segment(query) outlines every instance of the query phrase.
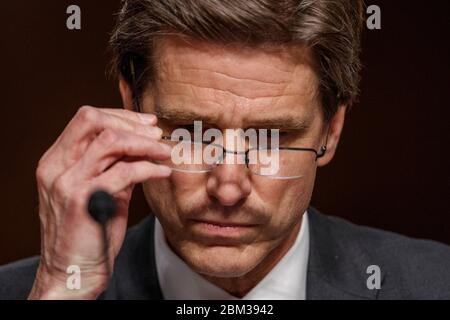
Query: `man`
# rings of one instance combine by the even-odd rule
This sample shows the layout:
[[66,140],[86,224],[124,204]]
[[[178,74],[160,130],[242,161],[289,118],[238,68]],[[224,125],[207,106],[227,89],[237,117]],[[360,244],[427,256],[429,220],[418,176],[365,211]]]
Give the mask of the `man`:
[[[410,239],[394,234],[356,226],[339,219],[324,216],[309,205],[317,169],[332,161],[344,123],[345,113],[357,97],[360,65],[359,57],[363,9],[361,1],[336,0],[236,1],[190,0],[125,0],[111,40],[124,110],[103,108],[82,107],[54,144],[41,159],[37,170],[42,240],[42,255],[0,268],[0,298],[14,299],[383,299],[450,298],[450,248],[437,243]],[[229,150],[227,145],[218,147],[226,159],[246,158],[244,163],[205,163],[181,165],[173,161],[173,141],[166,140],[177,128],[191,131],[195,121],[201,121],[204,129],[279,129],[279,169],[272,175],[263,175],[259,165],[248,162],[250,152],[259,155],[259,149]],[[101,227],[86,213],[89,195],[97,189],[107,190],[116,200],[119,209],[107,226],[107,254],[105,254]],[[141,183],[153,214],[126,233],[128,206],[134,185]],[[69,266],[81,269],[81,287],[74,290],[67,285]]]

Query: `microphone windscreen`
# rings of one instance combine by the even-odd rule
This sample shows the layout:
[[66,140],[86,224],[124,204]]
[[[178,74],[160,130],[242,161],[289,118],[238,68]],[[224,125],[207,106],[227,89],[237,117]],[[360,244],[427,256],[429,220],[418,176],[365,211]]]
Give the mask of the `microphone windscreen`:
[[98,190],[91,195],[88,202],[88,211],[92,218],[101,224],[104,224],[110,219],[114,216],[117,210],[117,205],[115,200],[109,193],[102,190]]

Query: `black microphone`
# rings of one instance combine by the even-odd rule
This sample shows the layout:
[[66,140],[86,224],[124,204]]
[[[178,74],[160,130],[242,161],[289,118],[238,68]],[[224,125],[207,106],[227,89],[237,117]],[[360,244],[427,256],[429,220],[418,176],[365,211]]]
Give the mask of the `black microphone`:
[[104,255],[106,260],[107,272],[109,276],[111,274],[110,269],[109,248],[109,244],[106,227],[107,222],[116,214],[117,209],[117,205],[115,199],[107,192],[102,190],[98,190],[93,193],[89,198],[87,208],[90,215],[93,219],[99,223],[102,229],[103,238],[104,246]]
[[98,190],[91,195],[88,202],[88,211],[92,218],[100,224],[104,226],[107,222],[109,220],[114,216],[117,210],[117,206],[116,202],[112,196],[107,192],[102,190]]

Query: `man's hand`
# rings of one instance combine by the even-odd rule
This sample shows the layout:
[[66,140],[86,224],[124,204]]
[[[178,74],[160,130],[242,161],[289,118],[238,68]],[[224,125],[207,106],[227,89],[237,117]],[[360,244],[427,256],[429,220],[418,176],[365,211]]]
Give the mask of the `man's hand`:
[[[162,130],[156,127],[157,119],[154,115],[140,114],[125,110],[113,109],[99,109],[91,107],[82,107],[54,144],[44,155],[40,161],[36,172],[39,195],[39,214],[41,222],[41,260],[33,287],[29,299],[95,299],[106,287],[110,275],[106,270],[113,270],[113,262],[121,247],[126,231],[128,216],[128,207],[134,185],[150,179],[165,178],[171,174],[170,168],[152,163],[153,160],[164,160],[170,158],[170,148],[161,142]],[[107,191],[114,196],[118,205],[117,213],[108,225],[108,230],[110,265],[108,269],[103,249],[102,229],[87,213],[87,202],[90,194],[99,189]],[[70,290],[65,286],[69,275],[65,272],[70,265],[78,265],[81,270],[81,290]]]

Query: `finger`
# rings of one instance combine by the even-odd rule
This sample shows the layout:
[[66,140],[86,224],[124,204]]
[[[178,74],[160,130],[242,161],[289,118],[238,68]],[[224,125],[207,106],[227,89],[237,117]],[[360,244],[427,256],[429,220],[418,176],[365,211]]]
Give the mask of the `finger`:
[[98,175],[114,163],[124,158],[136,158],[157,161],[166,160],[170,158],[171,152],[170,146],[162,142],[142,136],[123,131],[115,131],[107,129],[102,132],[89,146],[85,153],[78,163],[69,170],[82,179],[91,178]]
[[130,111],[125,109],[111,108],[99,108],[99,110],[108,114],[116,116],[125,118],[129,120],[133,121],[146,125],[156,125],[158,120],[155,114],[143,113]]
[[[46,184],[50,183],[58,176],[80,159],[95,136],[107,128],[128,131],[141,135],[156,139],[160,139],[162,135],[162,129],[149,124],[154,123],[153,116],[148,116],[146,120],[141,123],[133,120],[132,112],[114,112],[109,109],[106,111],[91,107],[82,107],[77,113],[51,148],[45,153],[40,162],[41,175]],[[112,113],[122,114],[122,117],[117,116]]]
[[133,185],[152,179],[161,179],[169,177],[171,173],[171,169],[167,166],[155,164],[147,161],[127,162],[121,162],[116,163],[109,169],[102,174],[91,181],[92,190],[102,189],[114,194],[115,194]]
[[156,139],[162,138],[162,130],[155,126],[157,120],[156,116],[148,114],[141,114],[125,110],[106,108],[101,109],[88,106],[85,106],[80,108],[76,114],[56,141],[46,152],[40,160],[36,174],[38,181],[44,186],[50,187],[54,182],[54,180],[77,162],[85,152],[89,145],[100,132],[107,128],[129,131]]
[[[81,108],[70,122],[64,131],[61,136],[61,144],[67,146],[73,146],[74,144],[78,144],[84,139],[94,136],[107,128],[119,130],[131,131],[139,134],[159,137],[162,133],[162,130],[152,125],[154,121],[151,115],[142,115],[146,120],[141,122],[135,121],[138,116],[131,116],[130,112],[117,112],[121,110],[112,111],[111,108],[107,111],[97,108],[86,106]],[[119,113],[123,116],[117,116]]]

